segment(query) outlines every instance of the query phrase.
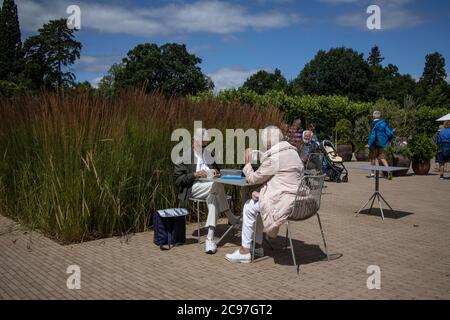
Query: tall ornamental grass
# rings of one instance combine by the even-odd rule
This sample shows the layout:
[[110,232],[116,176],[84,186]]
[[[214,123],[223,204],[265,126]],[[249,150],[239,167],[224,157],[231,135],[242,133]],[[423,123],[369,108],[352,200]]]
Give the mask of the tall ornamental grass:
[[213,127],[223,130],[227,128],[260,128],[270,124],[280,124],[283,115],[276,109],[252,107],[211,101],[197,102],[187,99],[167,99],[158,95],[147,95],[138,90],[125,92],[110,98],[85,93],[69,94],[43,93],[37,96],[24,96],[0,101],[0,212],[63,243],[76,242],[146,230],[149,225],[150,213],[157,209],[177,206],[177,195],[173,182],[173,166],[170,157],[173,144],[170,140],[172,131],[177,128],[193,129],[194,120],[202,120],[205,127]]

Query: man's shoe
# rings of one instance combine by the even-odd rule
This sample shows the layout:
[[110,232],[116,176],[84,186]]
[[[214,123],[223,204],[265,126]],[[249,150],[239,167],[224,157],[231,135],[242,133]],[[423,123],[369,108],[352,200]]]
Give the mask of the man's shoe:
[[225,257],[229,262],[236,263],[250,263],[251,261],[251,254],[249,253],[245,254],[241,254],[239,249],[236,250],[236,251],[230,254],[226,254]]
[[212,240],[208,239],[206,239],[205,244],[205,253],[210,254],[215,254],[217,251],[217,247],[216,243]]
[[229,221],[228,224],[229,226],[233,226],[233,229],[237,230],[241,230],[242,224],[242,220],[241,222],[240,218],[235,216],[235,220],[233,222]]
[[258,247],[260,248],[255,248],[254,253],[254,257],[257,258],[264,257],[264,251],[263,247]]
[[388,180],[392,180],[393,179],[393,175],[392,172],[389,172],[388,175]]
[[368,178],[375,178],[375,174],[371,174],[366,177]]
[[445,179],[443,175],[441,175],[440,178],[442,180],[444,180]]

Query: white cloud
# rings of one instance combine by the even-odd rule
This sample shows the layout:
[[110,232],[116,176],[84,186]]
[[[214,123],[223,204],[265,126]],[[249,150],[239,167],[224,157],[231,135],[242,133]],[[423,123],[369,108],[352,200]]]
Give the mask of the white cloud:
[[215,91],[218,92],[224,89],[237,88],[239,87],[252,75],[263,69],[255,69],[247,70],[241,67],[226,67],[220,69],[215,72],[207,75],[213,80],[215,86]]
[[189,53],[196,54],[207,51],[213,50],[213,46],[206,44],[202,44],[204,45],[196,45],[189,47],[188,48]]
[[337,5],[342,4],[354,4],[360,2],[360,0],[319,0],[319,2],[328,3]]
[[98,77],[94,79],[89,81],[93,88],[98,88],[99,84],[103,77]]
[[[297,14],[278,11],[253,12],[244,6],[220,1],[198,1],[191,3],[170,4],[159,7],[143,7],[121,6],[110,4],[96,3],[92,1],[82,1],[78,4],[81,9],[81,27],[107,33],[119,33],[146,37],[181,33],[204,32],[220,34],[227,34],[251,29],[258,30],[277,28],[282,28],[302,21],[301,17]],[[53,0],[21,0],[18,4],[19,15],[22,27],[25,31],[35,31],[44,23],[51,19],[67,17],[66,7],[73,2],[66,0],[59,1]]]
[[74,66],[77,71],[80,71],[94,73],[105,73],[108,71],[112,64],[120,62],[121,58],[119,56],[111,55],[101,55],[97,56],[91,55],[81,55],[80,59],[76,61]]

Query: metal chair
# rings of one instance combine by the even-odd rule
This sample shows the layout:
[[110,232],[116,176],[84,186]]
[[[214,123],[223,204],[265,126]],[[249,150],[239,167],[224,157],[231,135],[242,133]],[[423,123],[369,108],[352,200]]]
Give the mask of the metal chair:
[[194,205],[193,210],[197,215],[197,232],[198,244],[200,244],[200,228],[201,230],[200,223],[200,213],[201,215],[200,207],[200,203],[206,203],[206,199],[193,198],[189,198],[189,201],[193,202]]
[[322,175],[323,173],[322,165],[323,161],[323,154],[321,153],[310,153],[305,164],[305,175],[312,176],[318,175]]
[[[286,227],[286,241],[284,249],[287,249],[287,242],[289,239],[293,261],[298,275],[299,271],[299,266],[296,261],[295,256],[292,239],[292,235],[290,225],[296,221],[303,221],[317,215],[317,217],[326,253],[327,259],[329,262],[329,257],[327,247],[323,230],[319,214],[321,200],[322,190],[324,183],[325,175],[321,175],[319,176],[304,176],[301,181],[296,196],[294,206],[289,218],[285,221]],[[254,256],[256,232],[254,233],[252,256],[252,263],[254,260]],[[256,224],[254,229],[256,231]],[[257,224],[258,218],[255,223]]]
[[[198,244],[200,244],[201,243],[200,238],[200,228],[201,230],[200,221],[200,214],[201,216],[200,204],[202,203],[206,204],[206,199],[194,198],[191,197],[190,199],[189,197],[189,201],[193,202],[194,206],[193,207],[194,214],[195,212],[197,216],[197,232]],[[233,200],[232,196],[227,195],[227,200],[228,200],[230,204],[230,208],[234,208]]]

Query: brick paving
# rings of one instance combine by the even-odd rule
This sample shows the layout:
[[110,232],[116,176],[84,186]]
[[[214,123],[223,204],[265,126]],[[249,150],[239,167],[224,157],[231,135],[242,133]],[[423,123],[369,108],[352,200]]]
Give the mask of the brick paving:
[[[450,299],[450,199],[450,180],[440,181],[436,175],[396,177],[393,181],[381,180],[381,192],[394,208],[400,211],[400,218],[387,218],[384,223],[379,216],[365,214],[355,217],[353,212],[371,195],[375,181],[365,178],[366,172],[350,169],[350,184],[328,183],[323,196],[321,216],[330,253],[343,255],[338,259],[328,262],[322,261],[324,253],[316,218],[294,225],[293,232],[296,257],[301,265],[299,276],[294,272],[289,251],[282,251],[284,229],[273,243],[275,250],[266,249],[266,256],[252,265],[231,264],[224,259],[224,255],[238,247],[239,240],[230,236],[215,256],[203,254],[203,247],[196,244],[194,235],[195,225],[188,226],[188,243],[166,253],[152,244],[153,231],[133,235],[128,238],[113,238],[73,245],[63,246],[4,217],[0,216],[0,299],[258,299]],[[81,290],[69,290],[66,285],[67,277],[66,270],[69,265],[79,265],[81,269]],[[369,290],[366,285],[368,275],[366,271],[369,265],[378,265],[381,269],[381,290]],[[217,231],[224,232],[226,221]],[[349,168],[358,164],[350,163]]]

